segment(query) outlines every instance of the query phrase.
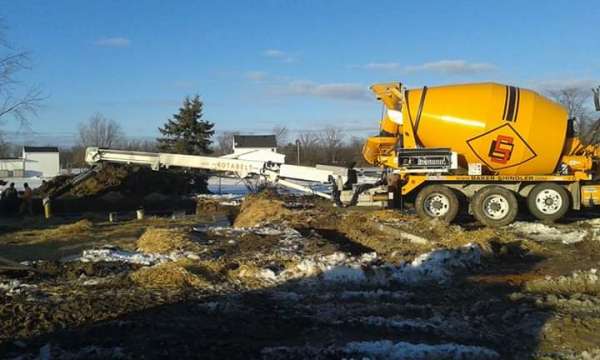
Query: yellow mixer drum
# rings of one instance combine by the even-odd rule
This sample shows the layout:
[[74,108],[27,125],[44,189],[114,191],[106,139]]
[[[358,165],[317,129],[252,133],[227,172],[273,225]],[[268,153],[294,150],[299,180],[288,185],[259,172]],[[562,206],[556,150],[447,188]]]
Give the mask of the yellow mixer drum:
[[[404,121],[410,120],[416,128],[416,136],[418,143],[424,147],[448,147],[459,154],[459,159],[464,167],[468,163],[480,163],[492,173],[503,175],[540,175],[553,173],[561,155],[566,136],[568,119],[567,112],[558,104],[530,90],[493,83],[454,85],[407,90],[405,94],[406,100],[401,112]],[[419,108],[422,102],[421,115],[418,119]]]

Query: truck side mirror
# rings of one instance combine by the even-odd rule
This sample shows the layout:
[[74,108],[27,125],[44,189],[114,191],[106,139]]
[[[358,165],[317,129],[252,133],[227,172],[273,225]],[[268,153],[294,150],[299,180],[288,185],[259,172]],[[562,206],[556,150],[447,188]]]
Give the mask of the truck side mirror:
[[592,89],[594,96],[594,102],[596,111],[600,111],[600,86],[596,87],[598,88]]

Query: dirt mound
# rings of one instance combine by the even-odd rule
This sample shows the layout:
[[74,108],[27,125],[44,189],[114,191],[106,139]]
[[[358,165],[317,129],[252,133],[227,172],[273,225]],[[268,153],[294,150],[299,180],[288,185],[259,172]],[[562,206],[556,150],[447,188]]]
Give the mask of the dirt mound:
[[136,285],[147,288],[169,288],[173,289],[196,288],[205,288],[211,286],[209,282],[201,276],[190,271],[186,268],[191,264],[186,260],[181,261],[164,263],[150,267],[143,267],[131,273],[129,277]]
[[45,195],[64,185],[68,181],[74,177],[70,175],[59,175],[47,181],[45,181],[38,187],[33,190],[34,194],[38,194]]
[[414,227],[415,220],[387,210],[381,210],[372,212],[361,210],[348,210],[334,225],[334,229],[350,241],[376,252],[384,258],[399,260],[398,256],[403,253],[409,260],[416,252],[425,251],[431,248],[433,243],[429,236],[425,236]]
[[88,236],[94,225],[90,220],[84,219],[74,223],[61,225],[55,228],[36,231],[33,232],[34,236],[28,241],[22,243],[32,243],[48,241],[69,241],[76,237],[83,238]]
[[137,196],[142,197],[154,193],[173,195],[179,195],[193,193],[207,193],[207,177],[203,174],[169,170],[154,171],[148,167],[107,163],[97,170],[95,174],[76,184],[70,186],[69,181],[74,178],[70,176],[61,176],[45,183],[36,190],[36,194],[42,197],[47,196],[67,197],[74,198],[101,197],[107,194],[116,193],[123,197]]
[[173,251],[199,251],[199,245],[192,241],[192,240],[187,232],[181,229],[157,228],[148,228],[137,241],[137,246],[138,250],[147,253],[169,253]]
[[303,228],[313,226],[318,226],[335,221],[336,210],[330,203],[317,198],[305,196],[283,195],[274,190],[268,189],[259,193],[246,196],[243,201],[237,213],[231,213],[236,216],[233,222],[233,226],[237,228],[250,227],[256,226],[262,223],[275,223],[286,222],[288,226],[299,228]]
[[238,228],[255,226],[264,222],[272,222],[282,220],[290,215],[293,212],[285,207],[285,202],[275,191],[264,191],[260,193],[247,196],[242,203],[239,213],[234,222],[234,227]]

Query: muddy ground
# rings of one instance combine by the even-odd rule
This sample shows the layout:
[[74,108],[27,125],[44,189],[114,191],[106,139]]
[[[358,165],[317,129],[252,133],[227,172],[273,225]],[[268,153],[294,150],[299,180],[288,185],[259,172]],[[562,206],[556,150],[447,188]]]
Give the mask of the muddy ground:
[[97,219],[57,220],[48,224],[35,219],[2,226],[0,237],[0,356],[4,358],[67,358],[71,359],[144,358],[336,359],[340,358],[413,359],[600,359],[600,273],[600,219],[600,214],[577,218],[572,216],[564,223],[549,225],[524,220],[503,229],[484,229],[465,216],[457,226],[425,221],[389,210],[334,208],[318,199],[264,194],[247,198],[239,209],[228,200],[213,199],[195,216],[124,221],[116,224]]

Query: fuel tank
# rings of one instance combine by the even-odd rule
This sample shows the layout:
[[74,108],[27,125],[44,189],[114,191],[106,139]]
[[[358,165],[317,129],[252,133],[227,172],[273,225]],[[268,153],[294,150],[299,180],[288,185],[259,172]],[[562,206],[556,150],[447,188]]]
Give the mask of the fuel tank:
[[405,91],[402,112],[403,121],[411,121],[415,130],[417,142],[423,147],[440,148],[450,148],[459,154],[459,162],[466,167],[467,163],[481,163],[490,173],[502,175],[541,175],[553,173],[561,156],[567,134],[568,116],[566,110],[558,104],[530,90],[494,83],[478,83],[430,87],[426,89],[410,89]]

